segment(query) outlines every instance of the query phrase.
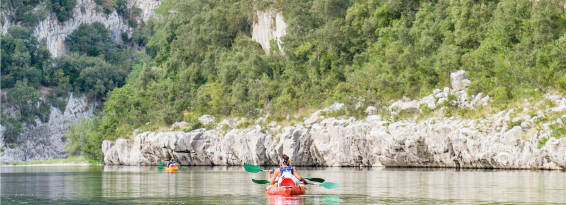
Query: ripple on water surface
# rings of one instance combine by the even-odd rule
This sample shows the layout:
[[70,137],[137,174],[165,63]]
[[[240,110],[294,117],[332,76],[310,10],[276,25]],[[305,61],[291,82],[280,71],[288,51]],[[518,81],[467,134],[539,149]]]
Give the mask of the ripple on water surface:
[[324,178],[328,181],[340,182],[340,189],[329,190],[319,186],[309,186],[308,195],[297,197],[268,197],[264,195],[265,185],[252,184],[251,179],[267,179],[266,173],[248,173],[241,167],[183,167],[177,172],[173,173],[158,171],[156,167],[107,166],[74,167],[1,167],[1,203],[6,204],[166,204],[355,204],[480,204],[503,203],[538,204],[543,203],[562,203],[566,201],[566,172],[518,170],[470,170],[403,168],[328,168],[298,167],[298,171],[302,176]]

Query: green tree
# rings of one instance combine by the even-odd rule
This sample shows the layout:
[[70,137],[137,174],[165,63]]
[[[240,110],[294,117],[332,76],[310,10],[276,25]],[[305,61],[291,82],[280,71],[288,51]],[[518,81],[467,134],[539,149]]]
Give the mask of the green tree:
[[39,91],[31,86],[28,86],[26,82],[17,81],[14,87],[8,90],[7,93],[8,98],[8,102],[14,105],[16,105],[19,111],[20,115],[25,116],[30,116],[36,113],[31,112],[38,106],[39,96]]
[[96,116],[91,118],[82,118],[78,123],[69,125],[65,135],[67,138],[66,148],[65,150],[69,156],[75,156],[80,152],[85,155],[89,159],[93,159],[97,161],[102,161],[102,159],[98,157],[101,156],[101,148],[100,144],[102,143],[100,135],[99,137],[96,131],[98,127],[100,121],[99,117]]
[[91,56],[97,56],[107,54],[115,45],[110,37],[110,32],[105,26],[105,25],[99,22],[96,22],[92,24],[81,24],[78,29],[69,35],[65,40],[71,52],[76,52],[85,53]]
[[57,18],[60,22],[64,22],[72,18],[73,18],[73,11],[76,5],[76,0],[50,0],[51,7],[51,11],[56,13],[57,17]]
[[10,88],[14,86],[17,81],[25,81],[30,85],[37,87],[41,84],[48,85],[50,81],[48,77],[51,73],[51,69],[49,65],[50,53],[46,47],[38,42],[37,38],[32,35],[32,32],[25,28],[16,26],[9,27],[8,34],[1,36],[1,42],[0,51],[2,56],[1,63],[2,69],[1,74],[2,88]]

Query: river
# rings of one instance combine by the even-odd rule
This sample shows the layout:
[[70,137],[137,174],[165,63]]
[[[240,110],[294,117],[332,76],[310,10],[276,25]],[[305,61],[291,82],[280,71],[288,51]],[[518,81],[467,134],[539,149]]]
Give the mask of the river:
[[318,186],[308,186],[308,195],[288,198],[265,196],[264,191],[265,186],[252,183],[251,179],[267,179],[266,173],[248,173],[241,167],[182,167],[180,171],[171,173],[158,171],[156,167],[114,166],[73,166],[47,167],[1,167],[1,204],[8,204],[194,204],[473,204],[506,203],[523,204],[562,203],[566,202],[566,172],[557,171],[442,169],[400,168],[341,168],[327,167],[323,168],[305,167],[297,167],[302,176],[323,178],[329,181],[340,183],[340,188],[331,190]]

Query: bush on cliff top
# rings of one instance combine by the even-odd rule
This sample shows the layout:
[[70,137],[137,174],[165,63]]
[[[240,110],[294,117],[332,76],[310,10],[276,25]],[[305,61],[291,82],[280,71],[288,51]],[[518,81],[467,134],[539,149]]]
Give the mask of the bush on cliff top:
[[76,0],[50,0],[49,2],[51,6],[51,11],[56,13],[57,18],[59,22],[64,22],[72,18],[73,18],[73,11],[76,4]]

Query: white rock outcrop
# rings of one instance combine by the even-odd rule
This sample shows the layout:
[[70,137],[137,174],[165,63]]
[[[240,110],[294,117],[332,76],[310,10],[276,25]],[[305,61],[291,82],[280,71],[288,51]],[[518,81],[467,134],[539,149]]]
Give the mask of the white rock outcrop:
[[470,127],[470,120],[449,120],[445,118],[432,118],[419,123],[413,122],[400,122],[390,123],[369,116],[367,120],[358,121],[329,118],[315,124],[309,129],[302,126],[291,126],[283,128],[284,132],[277,134],[265,134],[258,128],[244,129],[234,129],[223,135],[216,130],[207,130],[201,129],[189,132],[146,132],[138,135],[132,140],[103,141],[104,162],[109,165],[158,165],[158,161],[173,157],[182,164],[193,165],[240,165],[247,163],[266,165],[277,165],[277,155],[288,154],[295,166],[332,166],[445,167],[476,168],[543,169],[566,169],[566,138],[549,140],[542,149],[538,149],[535,143],[521,139],[524,133],[521,127],[517,126],[507,131],[495,131],[486,133],[476,128]]
[[260,44],[265,52],[268,53],[270,52],[270,41],[274,39],[275,40],[280,51],[282,52],[281,42],[282,44],[281,38],[286,35],[287,24],[285,22],[281,11],[270,10],[268,11],[261,11],[257,10],[256,15],[257,21],[254,21],[252,29],[252,39]]
[[345,109],[345,104],[343,103],[339,103],[337,102],[335,103],[329,107],[323,109],[322,112],[324,112],[329,113],[338,111],[342,109]]
[[215,118],[213,116],[209,115],[204,115],[198,118],[198,120],[204,125],[210,124],[211,123],[215,123]]
[[[114,10],[111,14],[105,14],[99,11],[98,6],[93,0],[77,0],[75,8],[73,10],[73,17],[65,22],[59,22],[54,12],[49,13],[48,17],[37,24],[32,34],[40,40],[45,40],[48,48],[54,58],[66,53],[68,49],[64,43],[67,36],[79,28],[82,23],[91,24],[95,22],[102,22],[111,32],[111,38],[115,41],[121,41],[121,34],[125,32],[131,37],[133,30],[127,23],[127,21]],[[153,9],[157,8],[161,2],[160,0],[128,0],[128,8],[135,6],[142,10],[140,16],[136,19],[138,22],[142,20],[147,21],[154,13]],[[2,27],[2,34],[6,33],[11,24],[5,23]]]
[[451,82],[453,89],[457,91],[465,89],[469,84],[470,82],[470,80],[465,79],[465,71],[463,70],[461,70],[450,74],[451,80]]
[[368,106],[364,112],[364,113],[368,115],[372,115],[376,113],[378,111],[377,108],[376,108],[373,106]]

